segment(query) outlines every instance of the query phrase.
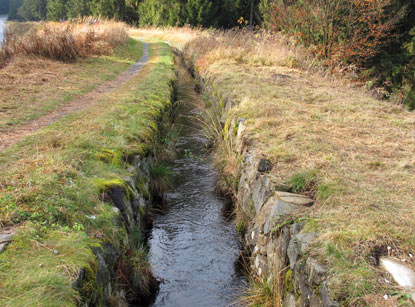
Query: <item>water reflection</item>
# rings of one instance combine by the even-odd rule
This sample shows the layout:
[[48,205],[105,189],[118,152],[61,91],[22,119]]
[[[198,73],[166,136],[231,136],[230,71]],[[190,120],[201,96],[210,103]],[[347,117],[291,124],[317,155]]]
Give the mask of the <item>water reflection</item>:
[[6,32],[6,25],[7,15],[0,15],[0,47],[2,43]]
[[153,306],[181,307],[186,306],[226,306],[234,302],[244,285],[243,278],[236,270],[235,263],[240,254],[241,246],[233,224],[226,219],[223,214],[224,201],[218,198],[214,191],[217,180],[217,175],[205,150],[206,139],[201,136],[198,130],[192,126],[192,100],[200,99],[193,90],[192,79],[181,72],[178,92],[179,100],[183,101],[181,115],[178,120],[183,127],[177,146],[178,152],[178,157],[174,164],[174,188],[168,196],[165,212],[156,216],[150,238],[150,259],[154,273],[165,281],[160,286],[159,293]]

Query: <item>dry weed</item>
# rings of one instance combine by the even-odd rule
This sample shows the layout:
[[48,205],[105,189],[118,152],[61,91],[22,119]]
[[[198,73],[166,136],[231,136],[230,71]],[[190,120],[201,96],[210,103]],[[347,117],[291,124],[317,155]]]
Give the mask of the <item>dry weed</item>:
[[110,54],[115,46],[125,43],[128,39],[127,25],[123,23],[110,20],[89,21],[86,19],[80,19],[75,22],[51,23],[40,24],[33,27],[21,36],[13,36],[9,34],[0,51],[0,66],[4,66],[13,56],[20,55],[38,56],[65,61],[72,61],[78,58],[94,55]]

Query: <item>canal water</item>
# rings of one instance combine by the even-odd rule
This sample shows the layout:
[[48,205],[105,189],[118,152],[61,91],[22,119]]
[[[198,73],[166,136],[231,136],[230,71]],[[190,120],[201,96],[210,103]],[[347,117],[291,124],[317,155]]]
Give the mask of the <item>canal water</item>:
[[7,15],[0,15],[0,46],[1,46],[6,33],[6,25]]
[[180,136],[177,143],[177,150],[178,154],[172,169],[174,173],[172,178],[173,186],[167,197],[163,212],[155,216],[153,227],[149,240],[150,248],[149,256],[154,274],[162,280],[159,292],[152,306],[187,307],[205,307],[237,305],[237,299],[244,287],[244,277],[238,270],[236,263],[240,255],[242,247],[234,225],[224,214],[226,202],[215,194],[215,187],[218,177],[209,155],[206,151],[207,139],[203,137],[195,122],[195,109],[194,104],[200,102],[200,97],[194,90],[194,81],[182,66],[179,70],[178,95],[178,100],[180,111],[176,123],[181,126]]

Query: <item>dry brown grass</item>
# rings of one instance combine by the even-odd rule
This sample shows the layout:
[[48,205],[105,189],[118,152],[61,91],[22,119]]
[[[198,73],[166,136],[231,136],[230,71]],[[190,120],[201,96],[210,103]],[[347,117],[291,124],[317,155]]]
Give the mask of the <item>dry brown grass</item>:
[[312,172],[317,176],[312,194],[318,198],[306,226],[306,231],[316,231],[320,234],[313,249],[313,254],[331,266],[333,295],[348,305],[361,305],[371,297],[377,298],[397,291],[396,287],[385,283],[382,271],[375,266],[374,246],[392,246],[389,254],[402,259],[406,259],[406,263],[415,268],[414,254],[415,238],[414,226],[415,214],[415,115],[399,105],[374,99],[365,89],[355,87],[346,80],[318,73],[317,63],[307,56],[303,49],[294,46],[278,36],[274,38],[249,33],[194,31],[188,29],[152,30],[140,30],[142,35],[157,36],[172,42],[178,37],[177,45],[184,51],[186,58],[194,64],[196,70],[224,101],[231,100],[237,105],[227,114],[229,119],[247,118],[246,136],[252,149],[269,158],[274,164],[273,175],[277,183],[287,183],[294,176]]
[[21,125],[40,117],[92,90],[106,81],[111,80],[141,57],[142,51],[142,44],[136,41],[131,40],[125,44],[113,49],[112,55],[94,56],[80,59],[74,62],[59,61],[43,57],[31,56],[20,54],[13,57],[8,64],[0,70],[0,132],[4,132],[13,127]]
[[127,27],[124,23],[107,20],[100,20],[94,24],[85,19],[70,23],[41,23],[27,31],[21,36],[16,36],[8,35],[6,41],[3,45],[0,52],[0,65],[5,65],[10,58],[19,55],[39,56],[47,58],[65,61],[72,61],[78,58],[93,55],[110,54],[117,45],[124,44],[128,38],[128,31]]

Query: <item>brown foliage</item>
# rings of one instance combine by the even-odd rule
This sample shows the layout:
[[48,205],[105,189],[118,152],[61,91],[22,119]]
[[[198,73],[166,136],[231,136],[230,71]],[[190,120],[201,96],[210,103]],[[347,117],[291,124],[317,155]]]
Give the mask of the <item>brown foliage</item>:
[[316,56],[329,58],[334,63],[346,63],[361,64],[373,57],[378,53],[381,47],[388,43],[395,26],[403,16],[404,9],[393,17],[387,10],[392,0],[305,0],[306,1],[277,1],[273,3],[270,26],[275,31],[283,31],[293,36],[311,49]]

